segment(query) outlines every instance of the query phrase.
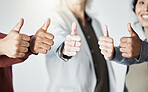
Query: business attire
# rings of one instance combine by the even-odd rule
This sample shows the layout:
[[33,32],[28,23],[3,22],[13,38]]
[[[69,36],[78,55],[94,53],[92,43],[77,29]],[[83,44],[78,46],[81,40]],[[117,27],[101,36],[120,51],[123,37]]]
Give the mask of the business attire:
[[148,53],[147,55],[148,51],[148,42],[146,40],[142,40],[144,41],[141,41],[141,50],[140,57],[138,59],[134,58],[126,58],[122,57],[122,53],[120,51],[120,47],[115,47],[115,57],[113,61],[117,62],[118,63],[128,65],[127,74],[125,82],[127,90],[124,91],[127,92],[148,92]]
[[[28,58],[29,54],[30,55],[32,54],[29,52],[27,52],[25,56],[22,58],[17,59],[6,57],[8,56],[2,55],[0,57],[0,92],[13,92],[13,88],[12,77],[12,65],[18,63],[20,63],[24,61]],[[0,34],[0,39],[4,38],[5,36],[6,38],[6,35],[1,33]]]
[[[103,35],[100,25],[100,23],[91,15],[87,13],[87,15],[91,18],[90,22],[89,19],[86,24],[88,28],[83,27],[80,20],[75,17],[74,15],[68,8],[64,9],[61,8],[52,13],[50,17],[51,17],[51,24],[49,28],[49,32],[51,32],[55,37],[54,42],[55,42],[50,52],[48,52],[46,56],[46,60],[47,70],[49,74],[49,83],[47,92],[101,92],[100,90],[104,90],[102,92],[116,92],[114,87],[111,87],[115,85],[111,85],[109,84],[113,84],[114,78],[112,66],[110,62],[106,62],[102,56],[98,54],[98,56],[95,55],[100,51],[98,47],[97,41],[99,37]],[[61,51],[66,38],[66,36],[70,34],[72,30],[71,29],[72,24],[74,21],[78,23],[77,29],[77,33],[82,39],[81,43],[82,43],[80,52],[75,56],[68,59],[61,57]],[[100,70],[102,69],[98,64],[98,62],[103,64],[101,66],[105,66],[104,70]],[[89,36],[89,31],[88,29],[93,30],[91,31]],[[96,43],[91,40],[89,39],[95,39],[93,40],[97,42]],[[101,77],[99,75],[104,75],[104,78]],[[105,86],[106,89],[101,89]],[[100,72],[95,71],[98,69]],[[103,81],[101,83],[101,78],[102,78]],[[98,48],[97,50],[96,52],[96,48]],[[106,72],[102,72],[100,71],[104,71]],[[102,62],[100,60],[101,58]]]

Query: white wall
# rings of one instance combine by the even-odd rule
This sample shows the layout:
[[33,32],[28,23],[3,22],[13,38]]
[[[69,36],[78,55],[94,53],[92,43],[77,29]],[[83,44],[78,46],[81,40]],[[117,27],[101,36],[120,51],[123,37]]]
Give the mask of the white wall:
[[[25,23],[21,31],[23,33],[25,33],[29,35],[33,34],[41,27],[48,15],[49,7],[53,2],[55,0],[0,0],[0,32],[8,33],[19,20],[22,16],[25,20]],[[129,34],[126,26],[128,22],[132,20],[131,15],[129,8],[129,0],[94,0],[93,11],[95,11],[97,15],[97,17],[100,21],[102,25],[107,24],[109,28],[109,32],[110,36],[114,38],[115,42],[115,46],[119,44],[119,41],[122,36],[129,36]],[[13,74],[14,88],[15,92],[45,92],[47,84],[48,84],[48,76],[45,65],[45,59],[44,55],[40,55],[36,56],[33,55],[31,56],[24,62],[13,66]],[[117,92],[122,92],[124,83],[124,78],[125,74],[126,66],[121,65],[114,63],[113,64],[116,76],[117,90]]]

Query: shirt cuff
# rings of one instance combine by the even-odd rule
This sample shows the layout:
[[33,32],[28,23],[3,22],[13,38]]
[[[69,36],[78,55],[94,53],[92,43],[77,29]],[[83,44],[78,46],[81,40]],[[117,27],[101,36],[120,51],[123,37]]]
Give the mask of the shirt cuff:
[[66,62],[70,59],[72,58],[72,56],[68,56],[63,54],[62,52],[64,47],[64,41],[60,46],[57,51],[59,57]]

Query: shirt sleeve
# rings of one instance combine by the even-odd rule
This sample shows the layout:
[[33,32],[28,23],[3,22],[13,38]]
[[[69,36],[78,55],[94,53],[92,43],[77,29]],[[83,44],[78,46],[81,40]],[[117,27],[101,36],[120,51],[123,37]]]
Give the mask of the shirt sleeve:
[[[26,60],[31,54],[31,53],[32,52],[28,51],[23,58],[10,58],[4,55],[0,55],[0,67],[7,67],[17,63],[20,63]],[[8,35],[0,33],[0,38],[3,38],[7,36]]]
[[136,58],[125,58],[123,57],[121,52],[120,51],[120,47],[118,46],[119,47],[114,47],[115,49],[115,58],[112,60],[114,61],[121,64],[128,65],[134,64],[138,64],[139,62],[136,61]]
[[136,59],[136,62],[140,63],[144,62],[148,62],[148,42],[144,41],[141,41],[141,51],[139,59]]

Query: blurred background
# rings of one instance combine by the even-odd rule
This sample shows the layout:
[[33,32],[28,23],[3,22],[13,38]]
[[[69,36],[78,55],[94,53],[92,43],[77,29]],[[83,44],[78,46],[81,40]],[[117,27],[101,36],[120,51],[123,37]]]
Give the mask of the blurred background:
[[[35,34],[38,29],[42,26],[45,20],[49,17],[50,17],[49,14],[52,9],[56,3],[55,0],[0,0],[0,32],[7,33],[14,27],[21,17],[25,19],[24,25],[21,31],[21,33],[25,33],[26,34],[31,35]],[[135,18],[134,14],[131,11],[131,6],[130,4],[131,0],[92,0],[92,6],[91,10],[96,13],[95,14],[97,18],[101,23],[102,27],[106,24],[108,25],[110,37],[114,39],[116,47],[118,45],[119,45],[120,38],[124,36],[129,36],[129,34],[127,28],[127,23],[133,21]],[[47,87],[48,83],[48,76],[45,63],[45,56],[41,54],[40,54],[36,56],[35,55],[31,55],[25,62],[19,64],[13,65],[13,77],[14,91],[17,92],[46,92]],[[112,63],[114,67],[113,66],[115,76],[116,92],[123,92],[124,82],[126,71],[126,66],[114,63]],[[139,26],[139,25],[133,27],[136,28],[134,29],[141,30]]]

